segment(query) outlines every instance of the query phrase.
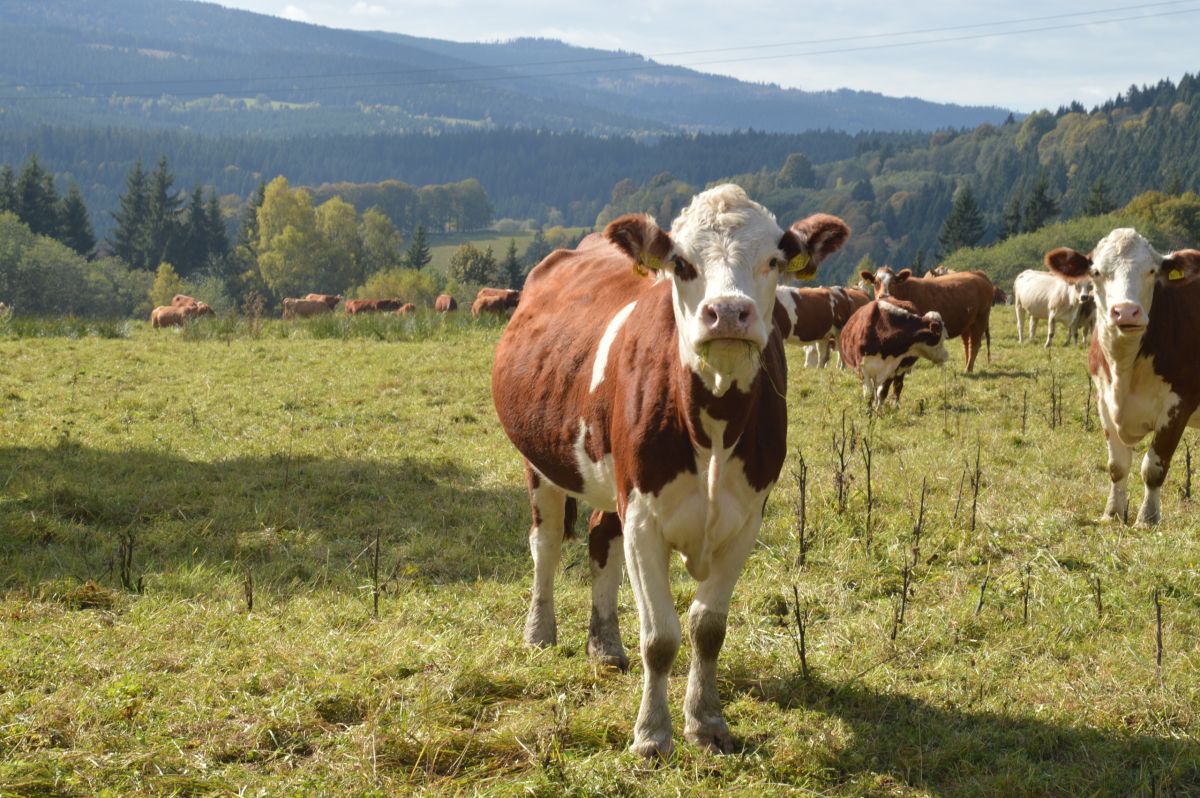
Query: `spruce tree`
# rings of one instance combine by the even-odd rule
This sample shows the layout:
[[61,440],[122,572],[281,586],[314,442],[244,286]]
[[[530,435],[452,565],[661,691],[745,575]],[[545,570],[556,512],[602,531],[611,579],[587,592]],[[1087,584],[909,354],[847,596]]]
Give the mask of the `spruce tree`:
[[17,206],[16,176],[11,166],[6,163],[0,169],[0,213],[7,212],[17,213]]
[[1023,208],[1023,227],[1025,232],[1035,232],[1060,213],[1057,201],[1049,194],[1049,182],[1044,173],[1033,186]]
[[176,247],[176,257],[175,262],[179,275],[186,278],[202,270],[207,262],[209,254],[208,229],[208,221],[201,186],[196,186],[189,198],[180,232],[179,243]]
[[26,162],[17,179],[16,190],[17,216],[36,234],[54,237],[58,234],[59,228],[58,208],[59,200],[53,182],[53,176],[43,170],[35,154]]
[[998,238],[1003,240],[1022,232],[1022,214],[1024,203],[1024,197],[1023,192],[1017,191],[1004,206],[1001,232]]
[[1108,187],[1104,177],[1099,177],[1090,187],[1083,211],[1085,215],[1092,216],[1107,214],[1116,207],[1108,195]]
[[94,253],[96,241],[88,213],[77,185],[72,181],[67,196],[62,202],[59,215],[61,220],[60,231],[60,240],[80,255],[90,258]]
[[509,288],[518,290],[522,288],[524,280],[523,267],[517,252],[516,240],[511,238],[503,261],[500,267],[501,276]]
[[405,257],[405,261],[408,268],[419,270],[423,268],[431,262],[432,256],[426,237],[424,226],[418,224],[414,231],[413,236]]
[[144,244],[149,200],[147,180],[140,158],[126,177],[126,193],[119,198],[119,209],[112,214],[116,225],[112,234],[111,242],[113,254],[125,261],[131,268],[146,270],[158,267],[156,263],[149,263],[146,257]]
[[523,258],[524,263],[527,268],[532,268],[542,261],[553,249],[547,241],[543,231],[539,228],[534,234],[524,253]]
[[183,227],[178,218],[182,209],[182,200],[173,189],[174,178],[169,170],[166,156],[161,156],[151,177],[147,200],[147,221],[145,232],[146,259],[148,263],[177,260],[181,248]]
[[943,255],[948,255],[961,248],[974,246],[982,237],[985,227],[982,215],[971,188],[968,184],[960,190],[938,236]]
[[218,198],[215,192],[210,192],[205,202],[204,211],[207,245],[210,258],[224,258],[228,255],[230,248],[228,234]]

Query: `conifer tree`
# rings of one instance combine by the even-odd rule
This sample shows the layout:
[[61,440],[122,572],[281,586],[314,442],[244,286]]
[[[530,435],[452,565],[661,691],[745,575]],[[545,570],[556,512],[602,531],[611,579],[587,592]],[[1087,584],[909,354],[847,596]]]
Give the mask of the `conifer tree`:
[[961,248],[974,246],[982,237],[985,227],[982,215],[971,188],[968,184],[960,190],[938,236],[943,255],[948,255]]
[[1056,200],[1049,195],[1049,182],[1044,173],[1033,186],[1023,208],[1023,232],[1033,232],[1041,228],[1059,213],[1059,206]]
[[423,225],[418,224],[414,231],[413,236],[405,257],[407,267],[418,270],[422,269],[432,261],[432,255],[426,237],[425,229]]
[[1092,216],[1107,214],[1114,209],[1115,205],[1109,197],[1107,183],[1102,175],[1090,187],[1083,211],[1085,215]]
[[11,165],[5,163],[0,169],[0,213],[7,212],[17,213],[17,206],[16,177]]
[[43,170],[35,154],[26,163],[17,178],[16,187],[17,215],[29,228],[35,234],[56,237],[59,230],[59,198],[53,182],[53,176]]
[[60,218],[60,240],[80,255],[90,258],[94,253],[96,241],[88,213],[77,185],[72,181],[67,196],[62,202],[59,214]]
[[511,238],[500,268],[501,278],[509,288],[518,290],[522,288],[524,280],[523,266],[517,252],[516,240]]
[[139,159],[126,177],[126,191],[119,199],[119,209],[112,214],[116,225],[112,234],[111,244],[113,253],[133,268],[146,270],[157,267],[157,262],[152,264],[147,261],[144,244],[148,209],[149,203],[147,177]]
[[182,200],[173,188],[174,178],[169,170],[166,156],[161,156],[151,177],[148,193],[147,218],[144,243],[146,260],[151,263],[177,258],[182,242],[183,227],[178,218],[182,209]]

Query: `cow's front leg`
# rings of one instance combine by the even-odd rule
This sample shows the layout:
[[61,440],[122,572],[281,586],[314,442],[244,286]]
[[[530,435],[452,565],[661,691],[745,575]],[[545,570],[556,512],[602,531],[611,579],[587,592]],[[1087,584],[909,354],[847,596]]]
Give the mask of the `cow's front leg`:
[[527,463],[526,470],[533,520],[529,536],[529,543],[534,566],[534,576],[532,596],[524,631],[525,644],[541,647],[556,644],[556,627],[553,590],[555,574],[561,559],[561,548],[567,525],[574,523],[575,503],[561,489],[551,484]]
[[588,654],[601,664],[627,671],[630,665],[621,640],[618,619],[618,596],[624,557],[620,520],[615,513],[593,511],[589,521],[589,549],[592,579],[592,607],[587,646]]
[[1128,474],[1132,458],[1132,448],[1123,444],[1118,436],[1116,427],[1109,414],[1106,404],[1102,397],[1097,403],[1097,407],[1108,449],[1108,469],[1111,482],[1110,492],[1101,521],[1126,520],[1128,503],[1127,490]]
[[723,715],[717,686],[716,665],[725,637],[730,598],[761,525],[761,516],[756,514],[724,549],[715,553],[709,577],[700,584],[689,612],[689,634],[693,650],[684,708],[685,722],[685,739],[716,753],[731,753],[734,749],[734,742]]
[[1155,433],[1141,467],[1141,473],[1145,486],[1145,495],[1137,517],[1137,525],[1142,526],[1150,526],[1158,523],[1160,519],[1160,491],[1170,466],[1170,462],[1195,406],[1177,406],[1170,416],[1166,425]]
[[673,751],[672,727],[668,704],[668,676],[681,641],[681,630],[671,591],[669,576],[670,549],[663,536],[659,525],[637,500],[632,500],[627,510],[623,526],[626,565],[638,610],[640,627],[640,649],[643,667],[643,696],[635,724],[631,750],[646,757],[669,758]]

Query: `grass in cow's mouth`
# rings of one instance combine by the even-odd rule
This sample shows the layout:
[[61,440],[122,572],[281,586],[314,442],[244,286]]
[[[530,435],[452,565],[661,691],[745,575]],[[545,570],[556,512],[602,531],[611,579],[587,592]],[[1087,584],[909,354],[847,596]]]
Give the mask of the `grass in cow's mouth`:
[[[178,335],[133,323],[124,337],[62,325],[39,334],[0,337],[0,795],[90,796],[229,795],[702,795],[956,796],[1034,794],[1122,796],[1200,794],[1200,543],[1193,504],[1181,496],[1188,432],[1163,491],[1165,523],[1151,531],[1097,523],[1109,483],[1095,408],[1085,418],[1085,351],[1017,344],[1010,317],[996,309],[992,362],[965,376],[958,341],[941,372],[922,362],[908,378],[901,407],[872,422],[853,373],[804,369],[800,348],[788,346],[788,458],[734,601],[718,678],[739,753],[712,757],[685,743],[677,714],[675,759],[651,768],[626,752],[641,690],[636,613],[627,582],[620,593],[622,636],[633,664],[626,676],[592,665],[586,656],[589,564],[584,540],[568,543],[558,580],[558,648],[529,651],[520,642],[529,593],[528,506],[520,460],[495,420],[489,391],[491,358],[503,321],[378,319],[342,328],[340,320],[197,325]],[[895,620],[922,479],[928,486],[925,523],[902,626]],[[797,568],[798,455],[807,463],[805,565]],[[801,678],[794,637],[793,583],[805,618],[810,681]],[[672,671],[670,706],[680,712],[690,654],[686,641]],[[843,411],[848,506],[837,512],[835,474]],[[682,613],[695,595],[696,583],[676,564],[670,588]],[[866,541],[864,439],[872,451],[873,535]],[[372,548],[380,534],[380,619],[372,618]],[[970,524],[976,443],[982,452],[976,530]],[[1163,666],[1156,668],[1155,589],[1163,612]],[[1062,421],[1050,428],[1053,388]],[[1131,504],[1142,488],[1134,467]]]

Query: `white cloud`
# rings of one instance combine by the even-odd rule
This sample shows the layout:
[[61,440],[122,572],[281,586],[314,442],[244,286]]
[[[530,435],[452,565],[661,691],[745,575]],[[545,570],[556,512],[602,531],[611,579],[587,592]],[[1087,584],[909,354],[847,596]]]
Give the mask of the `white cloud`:
[[350,9],[350,14],[356,16],[377,18],[386,17],[390,13],[386,7],[376,4],[372,4],[359,0]]
[[281,13],[281,16],[286,19],[299,22],[311,23],[312,19],[308,12],[298,6],[288,4]]

